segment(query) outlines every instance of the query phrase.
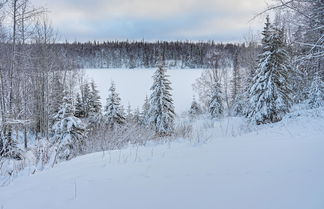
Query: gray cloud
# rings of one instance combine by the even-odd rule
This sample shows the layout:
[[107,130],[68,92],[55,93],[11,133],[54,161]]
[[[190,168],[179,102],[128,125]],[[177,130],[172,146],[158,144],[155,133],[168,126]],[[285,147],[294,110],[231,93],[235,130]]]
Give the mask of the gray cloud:
[[[54,0],[33,0],[34,4],[39,5],[45,5],[51,11],[49,15],[52,20],[54,27],[58,30],[62,37],[61,39],[84,41],[91,40],[126,39],[167,40],[202,40],[211,39],[219,41],[237,41],[242,39],[244,33],[251,27],[248,21],[255,13],[263,9],[265,5],[262,1],[258,0],[154,0]],[[254,22],[254,28],[260,28],[260,22]]]

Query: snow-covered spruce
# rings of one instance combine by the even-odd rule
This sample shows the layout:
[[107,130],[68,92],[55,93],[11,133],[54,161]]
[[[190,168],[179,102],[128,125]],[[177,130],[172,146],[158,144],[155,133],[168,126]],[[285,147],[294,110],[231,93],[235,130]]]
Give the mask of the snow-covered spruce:
[[155,130],[156,134],[160,136],[164,136],[172,134],[174,130],[174,121],[175,115],[173,101],[171,93],[172,88],[170,87],[171,83],[168,79],[168,75],[166,75],[166,70],[163,66],[159,66],[153,76],[153,84],[151,88],[152,92],[150,99],[149,119],[149,123]]
[[241,76],[242,78],[242,73],[240,72],[240,68],[238,54],[239,56],[239,50],[237,50],[234,55],[233,60],[233,77],[231,81],[232,86],[231,91],[231,97],[232,101],[231,102],[231,110],[230,114],[234,115],[235,116],[239,116],[243,115],[244,107],[244,102],[245,102],[244,98],[242,85],[242,81]]
[[317,73],[314,77],[313,81],[310,88],[308,98],[308,103],[311,109],[312,108],[317,108],[323,106],[324,106],[324,82],[323,82],[318,74]]
[[222,116],[224,111],[224,109],[222,99],[222,95],[221,86],[219,81],[218,81],[213,84],[213,85],[210,97],[211,98],[209,102],[208,109],[208,111],[213,118],[218,118]]
[[100,99],[99,92],[93,80],[90,84],[91,89],[89,99],[89,114],[88,112],[89,124],[90,128],[92,128],[96,126],[101,122],[102,122],[102,105]]
[[202,110],[200,106],[196,100],[194,96],[193,99],[192,103],[190,107],[189,113],[190,117],[195,117],[200,114],[202,114]]
[[141,117],[142,119],[142,125],[147,126],[149,125],[149,114],[150,106],[150,102],[147,95],[146,95],[143,106],[142,107]]
[[269,21],[269,17],[268,16],[262,35],[264,36],[262,40],[262,51],[258,58],[258,64],[255,75],[252,81],[252,86],[249,91],[249,108],[247,113],[247,117],[256,124],[273,123],[281,120],[284,115],[289,111],[291,104],[291,92],[289,85],[288,75],[291,68],[289,62],[290,59],[285,47],[283,31],[272,27]]
[[77,93],[76,96],[75,107],[75,111],[74,115],[79,118],[85,117],[84,116],[83,103],[81,97],[79,93]]
[[80,119],[74,116],[74,108],[72,104],[72,98],[69,96],[64,96],[63,100],[63,104],[62,104],[60,109],[54,118],[56,122],[55,123],[52,128],[54,133],[53,142],[58,145],[57,155],[57,159],[64,160],[68,160],[78,155],[82,150],[82,145],[84,144],[85,134],[85,129],[84,125]]
[[90,84],[91,89],[90,94],[90,100],[89,98],[90,107],[89,111],[95,113],[100,113],[101,111],[102,105],[100,99],[101,99],[99,95],[99,91],[97,90],[97,86],[96,86],[94,81],[93,80]]
[[107,101],[104,112],[104,119],[109,127],[113,129],[116,124],[120,125],[125,123],[125,118],[122,112],[120,102],[121,100],[116,90],[114,82],[112,82],[111,86],[109,89],[109,95],[107,99]]

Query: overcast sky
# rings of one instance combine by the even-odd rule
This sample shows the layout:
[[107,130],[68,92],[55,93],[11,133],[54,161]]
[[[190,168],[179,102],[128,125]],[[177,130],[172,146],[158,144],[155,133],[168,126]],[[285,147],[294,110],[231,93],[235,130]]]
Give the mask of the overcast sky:
[[266,6],[265,0],[31,0],[35,6],[44,6],[50,11],[49,17],[54,27],[60,35],[61,40],[77,41],[100,40],[140,40],[142,39],[150,41],[159,40],[211,40],[227,42],[232,41],[242,41],[244,36],[248,31],[250,27],[253,30],[261,30],[263,20],[249,21],[256,13],[262,11]]

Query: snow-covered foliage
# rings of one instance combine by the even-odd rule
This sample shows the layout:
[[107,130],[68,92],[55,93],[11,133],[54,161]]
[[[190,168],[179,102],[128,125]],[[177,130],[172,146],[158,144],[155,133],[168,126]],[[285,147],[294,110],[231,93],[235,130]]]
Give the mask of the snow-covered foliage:
[[76,96],[75,107],[75,111],[74,115],[79,118],[84,117],[84,113],[83,104],[81,97],[79,93],[78,92]]
[[220,82],[219,79],[219,73],[217,69],[209,69],[202,72],[200,77],[197,79],[193,85],[194,90],[198,93],[199,99],[203,106],[203,108],[208,110],[211,99],[212,94],[213,96],[215,84]]
[[268,17],[263,33],[262,45],[263,45],[262,51],[258,58],[258,64],[255,75],[252,81],[253,84],[249,91],[249,107],[247,117],[252,121],[258,124],[275,122],[280,121],[285,114],[288,113],[291,105],[291,91],[288,76],[291,69],[289,62],[290,60],[288,53],[285,49],[284,37],[283,36],[283,31],[272,27]]
[[308,101],[310,107],[313,108],[317,108],[323,106],[324,106],[324,83],[321,78],[318,74],[316,74],[309,90]]
[[210,97],[210,99],[208,107],[208,111],[213,118],[219,118],[223,115],[224,109],[223,105],[222,96],[221,86],[219,82],[217,80],[213,85]]
[[112,81],[111,86],[109,89],[109,93],[104,111],[104,117],[105,121],[110,128],[114,128],[114,126],[124,124],[125,122],[125,118],[123,112],[123,111],[121,108],[120,102],[121,100],[117,92],[116,91],[115,85]]
[[21,149],[17,146],[17,142],[11,138],[10,140],[8,137],[9,136],[0,136],[0,159],[1,157],[6,158],[10,158],[18,160],[21,160],[22,158],[22,153],[23,153]]
[[100,99],[99,92],[93,80],[90,85],[91,85],[91,89],[89,101],[89,114],[88,112],[89,124],[90,128],[96,126],[103,121],[102,109],[102,105]]
[[196,117],[198,115],[202,114],[202,110],[200,106],[196,100],[194,96],[193,99],[191,106],[190,105],[190,109],[189,112],[188,112],[191,117]]
[[148,95],[146,95],[143,106],[142,107],[141,116],[142,120],[142,124],[146,126],[149,126],[149,114],[150,106],[150,102],[147,96]]
[[174,121],[175,115],[172,96],[170,91],[172,90],[171,83],[168,79],[168,75],[166,75],[166,70],[163,66],[159,66],[154,75],[153,76],[153,84],[151,88],[152,93],[150,97],[149,114],[149,124],[152,125],[158,135],[163,136],[172,134],[174,130]]
[[74,108],[72,104],[72,98],[69,96],[65,96],[63,99],[63,103],[59,111],[55,117],[56,121],[52,128],[54,132],[54,135],[52,139],[54,144],[57,144],[57,155],[58,159],[63,160],[68,160],[76,156],[82,151],[82,147],[84,143],[85,135],[85,129],[84,125],[81,120],[74,116]]
[[77,93],[76,97],[75,112],[75,116],[81,118],[88,118],[93,117],[100,113],[101,113],[101,109],[102,107],[100,99],[99,93],[95,84],[93,80],[90,84],[87,82],[80,86],[81,97],[79,93]]
[[64,87],[61,81],[61,78],[59,74],[58,73],[54,73],[53,78],[53,83],[52,85],[53,87],[50,92],[50,96],[51,100],[49,102],[49,115],[51,116],[50,119],[50,123],[51,127],[53,125],[55,121],[53,119],[54,117],[60,109],[60,107],[62,103],[64,95]]
[[102,105],[100,99],[101,99],[99,95],[99,91],[97,89],[96,85],[94,81],[93,80],[90,84],[91,87],[90,96],[89,102],[90,106],[89,112],[92,113],[100,113],[102,108]]

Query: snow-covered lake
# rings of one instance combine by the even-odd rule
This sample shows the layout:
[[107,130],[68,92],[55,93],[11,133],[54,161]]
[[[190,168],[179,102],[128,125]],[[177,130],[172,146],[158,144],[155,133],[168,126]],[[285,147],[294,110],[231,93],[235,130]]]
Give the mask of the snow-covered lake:
[[[117,91],[122,99],[122,103],[126,108],[129,103],[133,109],[137,107],[141,108],[143,104],[146,95],[150,97],[150,88],[153,81],[152,76],[156,69],[86,69],[85,71],[86,77],[90,80],[94,80],[98,87],[103,105],[105,105],[108,94],[108,90],[113,80],[115,82]],[[174,69],[166,71],[169,76],[172,83],[173,92],[172,91],[176,113],[179,114],[189,109],[194,93],[192,86],[196,79],[200,76],[203,69]]]

